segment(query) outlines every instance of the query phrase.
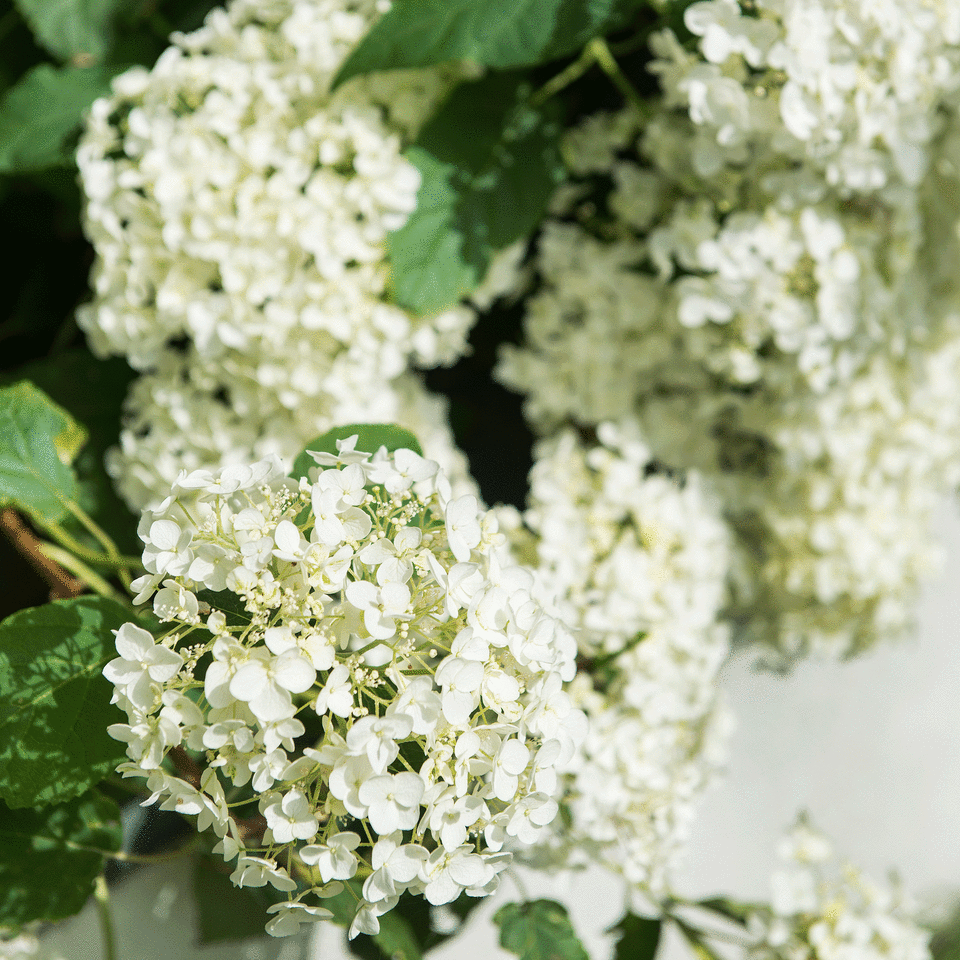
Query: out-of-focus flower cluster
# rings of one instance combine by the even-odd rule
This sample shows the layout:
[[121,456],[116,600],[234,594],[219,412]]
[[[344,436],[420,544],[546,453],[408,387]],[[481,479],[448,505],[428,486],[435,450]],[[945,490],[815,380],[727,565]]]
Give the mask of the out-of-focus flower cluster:
[[960,411],[953,399],[960,374],[960,297],[957,285],[960,155],[949,121],[960,104],[960,18],[954,4],[867,4],[856,1],[756,3],[747,14],[732,0],[708,0],[688,7],[684,20],[694,39],[684,45],[668,30],[654,36],[652,71],[661,79],[662,95],[643,119],[636,111],[590,117],[569,137],[567,159],[576,182],[563,186],[537,249],[540,290],[528,304],[525,345],[505,350],[499,375],[526,395],[527,416],[543,435],[570,421],[589,431],[605,420],[633,419],[661,469],[699,471],[718,496],[736,539],[731,617],[745,637],[771,645],[782,663],[813,649],[849,654],[901,633],[910,623],[918,579],[930,568],[929,524],[936,499],[960,481]]
[[663,893],[672,863],[686,840],[697,800],[725,759],[730,720],[718,690],[717,673],[729,650],[729,630],[718,621],[726,596],[725,576],[730,562],[729,536],[715,503],[692,473],[681,482],[649,471],[652,457],[631,425],[601,424],[597,445],[588,448],[571,429],[541,443],[532,475],[530,506],[524,517],[526,530],[515,537],[537,555],[539,581],[579,640],[582,669],[569,690],[589,719],[587,739],[567,767],[562,785],[568,817],[537,850],[538,862],[576,867],[595,861],[622,875],[632,892]]
[[[331,916],[315,899],[330,896],[359,873],[366,878],[350,934],[371,933],[404,890],[423,895],[432,905],[491,892],[512,855],[508,850],[536,843],[557,814],[557,767],[568,762],[583,731],[583,718],[561,686],[575,675],[576,644],[571,635],[532,598],[530,572],[505,562],[495,519],[482,513],[473,495],[454,497],[436,464],[409,450],[357,453],[353,440],[338,442],[339,454],[314,453],[320,468],[314,480],[285,478],[275,461],[182,475],[165,501],[145,513],[141,526],[147,575],[135,584],[160,619],[175,624],[159,641],[131,622],[117,632],[118,655],[104,670],[129,721],[109,729],[129,746],[125,774],[147,776],[154,802],[198,817],[198,829],[214,828],[237,885],[271,885],[290,894],[267,929],[276,936],[295,932],[300,923]],[[160,763],[174,747],[199,752],[207,761],[199,787],[169,773]],[[238,828],[236,815],[262,816],[267,829],[252,835]]]
[[462,307],[420,320],[388,301],[387,233],[402,226],[415,207],[420,174],[400,153],[462,72],[451,68],[396,72],[354,80],[331,93],[330,84],[341,63],[386,5],[369,0],[234,0],[227,10],[213,10],[200,30],[177,36],[150,72],[137,67],[114,80],[113,95],[94,104],[77,156],[86,202],[86,231],[98,254],[93,273],[94,298],[77,315],[95,352],[122,355],[142,374],[127,402],[127,424],[110,465],[122,494],[134,508],[161,500],[180,470],[223,466],[277,453],[289,457],[334,423],[399,421],[421,435],[439,434],[440,446],[426,449],[454,467],[444,410],[411,374],[397,381],[412,359],[426,365],[451,362],[462,353],[473,312]]
[[64,960],[59,953],[43,946],[40,942],[36,929],[37,924],[20,930],[15,936],[0,932],[0,960]]
[[774,874],[772,905],[749,915],[747,923],[754,942],[747,954],[751,960],[929,960],[929,932],[918,927],[915,908],[894,881],[880,885],[849,864],[838,865],[829,842],[802,819],[784,840],[778,853],[786,865]]

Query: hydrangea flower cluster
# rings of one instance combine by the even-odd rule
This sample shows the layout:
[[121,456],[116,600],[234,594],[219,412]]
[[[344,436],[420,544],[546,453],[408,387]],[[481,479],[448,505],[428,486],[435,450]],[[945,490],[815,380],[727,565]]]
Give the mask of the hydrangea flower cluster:
[[343,387],[342,394],[331,407],[306,403],[287,409],[272,392],[244,379],[242,363],[233,368],[238,374],[229,397],[212,392],[219,380],[208,378],[201,369],[171,354],[164,358],[159,369],[138,378],[131,386],[126,405],[127,420],[116,447],[107,452],[106,467],[122,497],[137,509],[162,501],[180,472],[234,466],[271,456],[291,457],[312,438],[330,428],[331,423],[395,422],[419,438],[426,453],[441,465],[454,489],[461,493],[478,493],[465,457],[455,444],[449,425],[446,399],[429,391],[416,373],[403,373],[392,381],[372,380]]
[[729,629],[719,621],[727,597],[725,577],[731,561],[728,529],[717,514],[717,504],[694,473],[683,482],[651,471],[651,455],[633,423],[600,424],[596,445],[589,447],[571,429],[540,443],[531,477],[530,505],[523,517],[526,528],[513,534],[538,560],[537,578],[578,640],[584,670],[571,683],[570,694],[589,719],[587,738],[565,769],[561,783],[567,822],[536,848],[539,862],[571,867],[597,862],[622,875],[637,898],[664,893],[670,868],[685,843],[699,798],[725,761],[730,718],[717,684],[718,671],[729,651]]
[[403,419],[407,386],[392,385],[413,359],[425,366],[452,362],[463,352],[474,311],[460,307],[421,319],[389,302],[386,239],[414,211],[421,177],[401,152],[464,70],[452,67],[395,72],[354,80],[331,92],[331,81],[347,55],[387,5],[378,0],[234,0],[227,9],[214,9],[200,30],[176,36],[151,71],[135,67],[114,80],[113,95],[94,104],[76,157],[86,201],[85,229],[98,254],[92,276],[95,298],[78,311],[78,321],[98,355],[121,354],[144,376],[128,397],[126,426],[111,466],[121,492],[135,509],[161,500],[181,469],[222,467],[238,456],[247,461],[276,452],[293,457],[306,441],[337,423]]
[[879,885],[849,863],[838,870],[830,842],[802,819],[782,842],[778,852],[786,867],[774,873],[772,906],[752,913],[748,918],[748,928],[755,942],[746,955],[752,960],[929,960],[929,933],[918,926],[914,906],[896,884]]
[[[576,644],[571,635],[532,598],[530,572],[504,562],[495,518],[482,513],[473,495],[454,497],[437,464],[410,450],[358,453],[355,438],[338,442],[338,454],[316,453],[315,479],[285,477],[277,461],[181,475],[167,500],[144,514],[140,529],[148,574],[135,584],[141,602],[152,594],[154,613],[174,627],[158,641],[133,622],[117,631],[118,657],[103,670],[129,720],[109,732],[129,745],[125,774],[147,776],[153,802],[197,816],[198,829],[214,828],[236,885],[270,885],[289,894],[267,927],[275,936],[295,932],[300,923],[331,916],[317,901],[340,891],[343,881],[364,878],[351,934],[372,933],[403,891],[422,895],[433,905],[492,892],[515,847],[536,843],[556,815],[556,768],[570,759],[584,720],[561,687],[575,675]],[[206,765],[196,785],[168,772],[162,761],[173,749],[198,753]],[[263,817],[260,829],[241,828],[232,809]]]
[[[746,638],[772,646],[771,659],[783,665],[813,649],[846,655],[901,634],[912,623],[915,592],[934,555],[928,540],[932,505],[960,479],[959,416],[949,393],[960,375],[960,289],[957,284],[960,154],[945,119],[958,114],[956,16],[944,5],[915,0],[916,18],[902,31],[903,7],[844,0],[820,3],[758,3],[748,16],[731,0],[711,0],[689,6],[684,18],[695,39],[684,46],[667,30],[652,42],[663,95],[645,120],[635,111],[589,118],[567,141],[567,161],[576,181],[562,188],[536,250],[540,287],[528,304],[525,345],[504,350],[498,375],[525,395],[528,418],[546,436],[570,421],[589,431],[605,420],[635,419],[657,462],[671,471],[699,470],[718,494],[736,540],[731,621]],[[796,117],[801,102],[818,116],[803,136]]]
[[756,148],[794,161],[798,179],[820,179],[846,193],[895,192],[900,184],[917,185],[931,168],[931,145],[948,124],[944,106],[956,107],[960,90],[960,9],[945,0],[820,0],[757,0],[748,8],[734,0],[700,0],[686,9],[683,23],[699,40],[697,51],[686,50],[671,31],[662,31],[653,42],[661,60],[657,66],[668,105],[683,105],[698,127],[691,160],[700,174],[709,178],[727,164],[738,165]]

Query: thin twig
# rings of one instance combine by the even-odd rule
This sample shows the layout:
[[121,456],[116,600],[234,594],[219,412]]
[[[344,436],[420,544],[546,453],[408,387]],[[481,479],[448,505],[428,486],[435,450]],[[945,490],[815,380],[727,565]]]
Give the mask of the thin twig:
[[48,559],[56,563],[79,579],[83,584],[102,596],[119,600],[123,597],[102,577],[70,552],[52,544],[40,543],[40,552]]
[[81,596],[88,587],[83,581],[67,572],[60,564],[44,554],[41,541],[13,508],[5,508],[0,511],[0,528],[20,555],[25,559],[50,588],[50,598],[54,600]]

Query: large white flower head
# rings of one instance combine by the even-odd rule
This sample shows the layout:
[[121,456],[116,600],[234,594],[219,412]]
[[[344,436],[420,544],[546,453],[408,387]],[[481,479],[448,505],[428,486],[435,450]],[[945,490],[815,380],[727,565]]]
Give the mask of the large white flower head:
[[670,30],[656,36],[653,46],[660,59],[652,66],[660,77],[668,103],[684,107],[699,129],[691,158],[701,173],[711,175],[727,164],[741,165],[754,151],[789,162],[845,192],[895,192],[900,185],[917,185],[932,166],[931,145],[946,124],[945,107],[955,111],[960,87],[960,10],[947,0],[759,0],[748,7],[733,0],[701,0],[685,9],[684,24],[698,39],[695,50],[685,49]]
[[[405,356],[418,351],[417,323],[404,311],[386,303],[386,234],[402,225],[415,207],[420,175],[401,155],[405,140],[425,120],[454,79],[436,70],[383,75],[329,91],[336,70],[379,13],[375,0],[288,0],[266,4],[237,0],[226,10],[215,9],[199,31],[177,36],[151,71],[135,68],[115,80],[113,95],[95,103],[77,156],[86,199],[86,227],[99,256],[92,276],[96,299],[77,315],[97,352],[124,353],[136,369],[152,367],[171,339],[187,337],[201,356],[217,356],[229,348],[243,350],[264,364],[299,351],[287,350],[290,336],[298,336],[317,353],[336,355],[360,337],[388,376],[399,372]],[[443,316],[423,322],[435,329],[423,338],[425,362],[452,358],[460,350],[469,315],[461,310],[458,324]]]
[[570,429],[538,445],[526,522],[526,554],[537,561],[537,576],[578,638],[584,668],[569,690],[588,718],[588,734],[582,746],[564,767],[556,788],[567,813],[562,829],[551,832],[534,853],[539,860],[571,867],[597,862],[623,876],[632,895],[662,894],[673,866],[687,839],[698,800],[725,760],[730,717],[718,692],[717,673],[729,650],[729,630],[719,621],[726,599],[726,576],[730,563],[730,534],[718,515],[718,505],[695,474],[682,480],[659,472],[634,423],[601,424],[596,442],[587,444]]
[[[584,719],[561,687],[575,675],[576,641],[532,598],[530,572],[502,562],[496,523],[470,494],[454,497],[436,464],[410,450],[357,452],[354,438],[338,442],[338,454],[315,453],[314,479],[290,480],[275,461],[182,475],[166,502],[145,513],[140,527],[147,575],[135,585],[173,629],[158,642],[132,623],[117,632],[118,657],[104,669],[130,722],[110,727],[112,735],[128,742],[129,773],[149,776],[156,800],[199,817],[198,826],[217,830],[225,858],[238,860],[232,879],[239,885],[269,883],[291,895],[267,929],[279,936],[329,913],[310,899],[331,895],[363,865],[366,878],[352,933],[376,931],[380,916],[408,889],[436,904],[492,892],[513,848],[535,843],[558,811],[549,789],[555,765],[569,757]],[[172,748],[196,752],[207,764],[198,786],[164,772],[160,762]],[[266,828],[253,833],[239,828],[226,805],[226,797],[249,799],[242,812],[262,815]]]
[[418,318],[390,301],[387,236],[403,225],[416,206],[420,174],[401,154],[444,96],[468,71],[452,66],[356,78],[331,93],[332,80],[351,50],[389,4],[374,0],[235,0],[225,9],[215,9],[197,32],[176,36],[150,72],[136,67],[116,79],[112,95],[94,104],[77,155],[85,202],[85,229],[97,253],[91,281],[95,294],[77,316],[97,354],[122,354],[143,376],[131,389],[120,447],[111,464],[122,495],[135,510],[163,499],[180,469],[221,467],[273,453],[291,457],[311,438],[336,423],[403,419],[397,383],[413,360],[427,366],[454,362],[463,352],[474,311],[463,306]]
[[879,884],[848,863],[840,865],[828,840],[802,817],[781,843],[778,853],[784,865],[773,875],[773,895],[770,907],[756,910],[746,918],[754,942],[747,955],[752,960],[778,960],[784,956],[800,960],[930,960],[929,933],[918,925],[916,908],[897,883]]
[[661,627],[702,631],[715,625],[726,600],[726,572],[730,565],[730,534],[719,513],[720,504],[695,472],[681,478],[658,471],[651,452],[632,418],[598,425],[596,442],[587,444],[570,428],[538,444],[530,480],[529,507],[523,518],[536,539],[537,573],[549,596],[555,597],[565,622],[575,626],[580,650],[587,655],[618,653],[641,633],[650,634]]
[[[960,456],[950,383],[958,352],[956,260],[958,147],[952,135],[930,143],[938,162],[918,187],[902,184],[881,194],[843,195],[817,169],[791,180],[775,147],[706,176],[690,164],[695,123],[664,110],[640,129],[635,114],[595,117],[568,138],[568,163],[580,182],[559,198],[537,247],[538,292],[528,302],[525,346],[505,349],[498,373],[507,384],[526,393],[526,414],[544,435],[569,422],[589,431],[605,420],[634,419],[657,462],[681,472],[698,471],[714,489],[737,538],[735,622],[747,637],[780,649],[785,663],[813,649],[847,655],[900,635],[910,623],[919,577],[930,567],[929,524],[933,502],[954,483]],[[590,194],[597,172],[612,180],[612,189]],[[584,569],[580,590],[588,590],[593,573]]]

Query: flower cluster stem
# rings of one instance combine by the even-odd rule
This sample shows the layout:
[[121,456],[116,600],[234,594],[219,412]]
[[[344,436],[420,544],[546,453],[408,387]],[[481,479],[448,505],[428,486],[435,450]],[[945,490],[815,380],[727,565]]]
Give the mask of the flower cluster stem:
[[94,896],[100,923],[103,960],[118,960],[118,955],[116,941],[116,934],[107,883],[102,873],[96,878]]

